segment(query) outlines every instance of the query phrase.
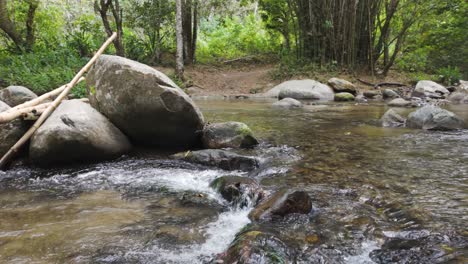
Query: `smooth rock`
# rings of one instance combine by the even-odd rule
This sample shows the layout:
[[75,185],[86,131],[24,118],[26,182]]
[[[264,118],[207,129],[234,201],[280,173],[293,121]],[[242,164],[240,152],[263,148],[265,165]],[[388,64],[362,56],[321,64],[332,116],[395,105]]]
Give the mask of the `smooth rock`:
[[428,130],[452,130],[463,129],[465,125],[463,120],[450,111],[437,107],[438,106],[427,105],[410,114],[407,120],[407,127]]
[[406,119],[400,115],[394,110],[392,109],[390,109],[382,116],[381,121],[383,127],[389,127],[393,128],[398,127],[404,127],[406,122]]
[[333,100],[334,94],[332,89],[328,86],[314,80],[307,79],[305,80],[293,80],[284,82],[268,91],[264,95],[268,97],[277,97],[280,99],[288,98],[310,100]]
[[303,106],[303,104],[299,101],[295,99],[291,98],[285,98],[277,102],[273,103],[273,107],[278,108],[302,108]]
[[215,179],[210,185],[210,186],[221,194],[223,198],[234,205],[242,207],[250,205],[256,205],[265,195],[263,190],[261,186],[253,179],[245,177],[233,176],[226,176]]
[[459,84],[458,89],[464,91],[468,91],[468,81],[460,80]]
[[287,189],[283,189],[273,194],[262,202],[249,214],[249,218],[255,221],[264,219],[268,219],[274,216],[279,216],[283,217],[286,215],[295,213],[300,214],[308,214],[312,208],[312,204],[310,196],[306,192],[302,191],[296,191]]
[[355,98],[353,94],[346,92],[341,92],[334,95],[334,101],[340,102],[353,101],[355,100]]
[[395,99],[394,99],[388,103],[388,106],[393,107],[412,107],[414,106],[412,102],[413,101],[409,101],[402,98],[397,98]]
[[37,97],[37,95],[33,92],[27,88],[22,86],[10,86],[1,90],[0,91],[0,101],[2,101],[11,107],[14,107],[23,103],[31,100]]
[[328,80],[328,84],[336,93],[340,93],[345,92],[350,93],[354,95],[358,95],[357,94],[356,86],[350,82],[342,79],[336,78],[330,78],[332,79]]
[[378,91],[374,90],[367,90],[369,91],[364,91],[363,95],[367,98],[369,99],[373,99],[376,98],[376,97],[381,95],[382,94]]
[[367,98],[362,94],[358,94],[355,98],[355,101],[359,103],[364,103],[368,102]]
[[203,129],[204,121],[203,116],[198,108],[188,96],[167,76],[149,66],[122,57],[106,55],[101,55],[89,72],[86,79],[88,92],[91,105],[97,109],[128,136],[132,142],[146,146],[173,147],[190,147],[200,144],[199,132]]
[[464,92],[455,92],[451,94],[448,99],[453,103],[458,104],[468,104],[468,93]]
[[184,160],[188,162],[209,166],[217,167],[226,170],[230,170],[251,171],[257,169],[259,166],[259,162],[256,158],[242,155],[223,150],[211,149],[205,149],[207,150],[192,151],[180,153],[173,155],[172,158]]
[[[18,118],[14,120],[4,124],[0,124],[0,158],[22,137],[29,127],[28,123]],[[12,107],[1,101],[0,101],[0,112],[6,111]]]
[[127,152],[132,148],[126,136],[105,117],[88,104],[77,100],[71,100],[69,101],[63,101],[54,112],[34,134],[32,138],[29,150],[30,158],[35,164],[43,166],[58,164],[68,164],[77,163],[88,161],[92,162],[106,160],[118,157]]
[[383,99],[391,99],[400,98],[400,95],[393,90],[389,89],[385,89],[382,93],[383,97]]
[[432,81],[424,80],[418,82],[413,92],[413,96],[418,97],[426,97],[433,98],[437,99],[446,98],[450,93],[445,87]]
[[227,122],[223,123],[219,123],[207,124],[204,128],[202,134],[202,141],[204,148],[210,149],[231,148],[249,148],[254,146],[258,144],[258,140],[254,137],[252,132],[250,128],[245,124],[240,122]]

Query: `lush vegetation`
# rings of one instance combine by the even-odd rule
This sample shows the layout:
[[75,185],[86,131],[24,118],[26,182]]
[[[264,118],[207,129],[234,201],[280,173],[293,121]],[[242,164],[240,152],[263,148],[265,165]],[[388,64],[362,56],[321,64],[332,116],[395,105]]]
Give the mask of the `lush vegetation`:
[[[213,64],[238,58],[256,56],[262,60],[277,61],[279,70],[275,74],[289,76],[299,73],[345,69],[352,72],[361,70],[385,75],[391,68],[413,74],[415,79],[433,78],[450,85],[467,76],[468,68],[467,30],[468,26],[468,3],[463,0],[316,0],[238,0],[219,1],[183,0],[184,58],[186,64],[194,63]],[[98,0],[65,1],[21,0],[0,0],[0,85],[15,84],[27,86],[39,93],[55,88],[69,81],[73,75],[106,38],[110,31],[119,31],[119,40],[110,51],[148,64],[174,66],[174,56],[176,49],[176,3],[171,0]],[[77,90],[75,94],[82,97],[83,91]]]

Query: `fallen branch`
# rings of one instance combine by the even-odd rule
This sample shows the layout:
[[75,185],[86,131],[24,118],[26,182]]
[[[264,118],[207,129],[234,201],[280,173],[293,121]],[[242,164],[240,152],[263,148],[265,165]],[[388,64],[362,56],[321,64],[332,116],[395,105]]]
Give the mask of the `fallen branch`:
[[92,58],[75,76],[69,84],[67,84],[65,88],[55,99],[47,108],[39,118],[34,124],[18,141],[15,145],[11,147],[7,153],[0,159],[0,170],[5,170],[10,160],[18,153],[21,148],[31,137],[39,128],[67,95],[73,87],[77,84],[79,80],[89,69],[94,63],[97,59],[113,41],[117,37],[117,33],[114,32],[110,38],[105,42]]
[[375,84],[369,82],[361,79],[357,78],[358,81],[366,85],[370,86],[375,87]]
[[375,84],[369,82],[361,79],[357,78],[358,81],[366,85],[374,87],[374,89],[377,89],[383,86],[392,86],[403,87],[407,85],[400,83],[386,82]]

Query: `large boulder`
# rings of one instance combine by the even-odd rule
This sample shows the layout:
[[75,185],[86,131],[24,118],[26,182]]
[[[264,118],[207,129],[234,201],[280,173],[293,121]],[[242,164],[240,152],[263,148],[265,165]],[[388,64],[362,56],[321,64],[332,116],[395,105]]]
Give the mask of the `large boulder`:
[[432,81],[424,80],[418,82],[413,92],[413,96],[416,97],[421,97],[425,98],[425,97],[438,99],[441,98],[445,98],[451,93],[445,87]]
[[[29,127],[27,123],[19,119],[14,120],[7,123],[0,124],[0,157],[2,157],[18,140],[22,137]],[[11,108],[5,103],[0,100],[0,112],[6,111]]]
[[468,93],[464,92],[455,92],[451,94],[448,99],[453,103],[458,104],[468,104]]
[[202,134],[202,141],[204,148],[212,149],[229,148],[249,148],[254,146],[258,144],[258,140],[254,137],[252,132],[250,128],[245,124],[240,122],[227,122],[223,123],[219,123],[207,124],[204,128]]
[[250,205],[256,205],[264,196],[264,192],[261,186],[253,179],[245,177],[235,176],[225,176],[215,179],[210,185],[211,187],[220,193],[222,197],[232,204],[242,207]]
[[44,166],[54,164],[68,164],[89,161],[93,162],[115,158],[129,151],[131,146],[126,136],[105,117],[88,104],[78,100],[72,100],[70,101],[63,101],[50,117],[46,121],[34,134],[32,138],[29,151],[31,160],[36,164]]
[[188,147],[199,144],[199,132],[203,129],[204,121],[202,113],[192,101],[172,80],[162,73],[148,66],[122,57],[106,55],[101,55],[88,73],[86,80],[91,105],[105,115],[135,143],[147,146],[178,147]]
[[288,109],[297,108],[302,108],[303,106],[303,104],[299,101],[295,99],[291,98],[285,98],[277,102],[273,103],[273,107],[276,108],[280,108],[284,109],[284,108]]
[[14,107],[25,102],[33,99],[37,97],[37,95],[33,92],[27,88],[22,86],[10,86],[6,88],[1,90],[0,91],[0,101],[2,101],[11,107]]
[[382,93],[383,97],[383,99],[393,99],[398,98],[401,96],[393,90],[389,89],[385,89]]
[[335,92],[340,93],[345,92],[350,93],[354,95],[358,95],[357,94],[356,86],[350,82],[342,79],[336,78],[330,78],[332,79],[328,80],[328,84]]
[[383,127],[389,127],[393,128],[398,127],[404,127],[406,122],[406,119],[400,115],[394,110],[393,109],[389,109],[382,117],[381,119],[381,123]]
[[279,216],[283,217],[289,214],[297,213],[298,214],[307,214],[311,212],[312,206],[311,198],[306,192],[302,191],[296,191],[288,189],[282,189],[263,201],[253,210],[249,213],[249,218],[256,221],[264,219],[268,219],[274,216]]
[[338,102],[342,102],[353,101],[355,100],[355,96],[353,94],[346,92],[339,92],[341,93],[336,93],[334,97],[334,101]]
[[180,153],[171,156],[173,157],[171,158],[183,160],[188,162],[193,163],[220,168],[224,170],[230,170],[251,171],[257,169],[259,166],[259,162],[256,158],[242,155],[223,150],[211,149],[205,149],[207,150],[192,151]]
[[284,82],[268,91],[264,96],[271,97],[278,97],[279,99],[288,98],[310,100],[333,100],[334,94],[332,89],[328,86],[314,80],[305,79],[307,80],[293,80]]
[[429,130],[455,130],[464,128],[465,125],[463,120],[450,111],[437,107],[438,106],[427,105],[410,114],[407,121],[407,127],[412,128],[422,129]]

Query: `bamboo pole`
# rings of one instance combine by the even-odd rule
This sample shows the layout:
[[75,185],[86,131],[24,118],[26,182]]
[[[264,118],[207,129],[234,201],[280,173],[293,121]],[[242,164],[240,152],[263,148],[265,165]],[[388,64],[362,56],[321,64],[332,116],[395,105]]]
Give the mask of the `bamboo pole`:
[[[45,103],[31,107],[21,109],[21,111],[16,113],[24,120],[37,120],[45,111],[53,102],[47,102],[49,103]],[[89,99],[85,98],[81,98],[83,99],[78,99],[79,101],[84,102],[89,102]]]
[[97,59],[113,41],[117,37],[117,33],[114,32],[111,36],[101,47],[91,59],[75,76],[72,80],[53,102],[44,112],[41,116],[27,132],[18,141],[15,145],[11,147],[9,151],[0,159],[0,170],[5,170],[10,160],[18,153],[20,149],[31,137],[57,107],[70,91],[78,82],[78,81],[84,74],[94,63]]

